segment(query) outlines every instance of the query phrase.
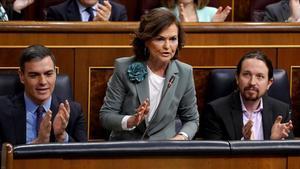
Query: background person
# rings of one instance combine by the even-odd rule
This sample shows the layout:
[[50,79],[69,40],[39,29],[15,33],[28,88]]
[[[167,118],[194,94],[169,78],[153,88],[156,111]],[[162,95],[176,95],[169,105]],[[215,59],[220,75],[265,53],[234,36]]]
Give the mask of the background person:
[[126,8],[122,5],[118,3],[112,1],[104,0],[69,0],[57,5],[49,7],[48,11],[47,12],[46,20],[51,21],[127,21],[127,15]]
[[23,16],[22,11],[24,9],[30,5],[35,1],[33,0],[16,0],[12,2],[13,1],[7,0],[3,0],[1,1],[0,2],[0,21],[17,20],[21,20]]
[[207,5],[209,2],[209,0],[162,0],[162,3],[167,7],[173,11],[178,19],[182,22],[221,22],[225,21],[231,10],[231,7],[228,6],[223,9],[223,7],[220,7],[217,9],[213,7],[208,7]]

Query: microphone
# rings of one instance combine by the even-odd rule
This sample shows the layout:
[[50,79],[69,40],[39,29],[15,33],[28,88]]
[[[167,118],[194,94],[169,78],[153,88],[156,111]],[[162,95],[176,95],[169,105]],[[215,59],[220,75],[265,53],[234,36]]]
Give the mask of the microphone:
[[160,107],[161,103],[163,100],[166,94],[169,89],[173,84],[175,80],[175,75],[172,75],[168,82],[167,87],[164,93],[163,93],[158,105],[154,113],[153,114],[152,118],[149,122],[148,125],[145,130],[141,138],[141,140],[144,140],[144,138],[148,132],[150,128],[150,125],[155,117],[156,117],[158,110]]

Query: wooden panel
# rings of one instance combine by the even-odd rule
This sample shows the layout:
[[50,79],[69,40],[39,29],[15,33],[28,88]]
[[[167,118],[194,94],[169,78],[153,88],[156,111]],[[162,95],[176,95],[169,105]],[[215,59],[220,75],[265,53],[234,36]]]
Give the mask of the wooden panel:
[[291,70],[291,92],[292,108],[291,106],[292,112],[292,117],[294,128],[294,134],[297,136],[299,136],[300,132],[300,120],[299,122],[300,116],[300,66],[296,66],[298,67],[292,67]]
[[286,157],[232,157],[212,157],[190,156],[156,156],[120,157],[116,156],[112,158],[107,157],[97,158],[71,159],[43,159],[39,160],[35,159],[30,159],[14,160],[14,169],[39,169],[42,165],[44,169],[62,168],[60,169],[80,169],[84,168],[95,169],[142,169],[209,169],[235,169],[239,168],[248,169],[286,169],[287,163]]
[[[87,48],[85,49],[76,49],[75,64],[74,63],[75,71],[75,100],[82,104],[83,109],[86,113],[86,119],[88,119],[87,113],[88,107],[88,88],[89,67],[98,66],[113,66],[114,61],[117,57],[124,56],[129,56],[133,54],[131,54],[131,50],[129,47],[128,49],[124,48],[119,49],[117,48],[111,48],[93,49]],[[98,106],[100,109],[100,102]]]
[[300,158],[296,156],[291,156],[289,157],[288,158],[288,164],[287,162],[288,166],[287,165],[288,169],[300,169],[300,165],[299,164]]
[[261,50],[267,54],[275,65],[276,65],[276,49],[260,48],[207,48],[193,48],[187,47],[180,51],[180,60],[194,66],[236,66],[240,58],[246,53],[252,50]]

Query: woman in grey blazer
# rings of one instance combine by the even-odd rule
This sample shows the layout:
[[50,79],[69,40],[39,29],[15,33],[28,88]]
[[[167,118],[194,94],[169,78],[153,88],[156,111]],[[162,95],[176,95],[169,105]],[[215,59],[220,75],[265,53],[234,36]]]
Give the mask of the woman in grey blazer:
[[[139,28],[133,41],[133,46],[135,55],[131,57],[125,57],[116,59],[114,73],[109,81],[104,102],[100,110],[100,117],[101,123],[106,129],[111,130],[110,140],[139,140],[143,139],[156,140],[188,140],[192,139],[197,131],[199,124],[199,115],[196,102],[196,96],[193,75],[193,71],[191,66],[177,60],[179,50],[184,44],[184,32],[176,18],[167,8],[157,8],[142,17]],[[183,124],[180,128],[175,127],[177,116]]]

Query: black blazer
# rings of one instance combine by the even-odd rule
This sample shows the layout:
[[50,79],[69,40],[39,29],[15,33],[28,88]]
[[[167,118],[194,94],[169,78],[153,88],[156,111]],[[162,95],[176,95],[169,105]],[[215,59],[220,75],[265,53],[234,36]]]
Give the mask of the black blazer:
[[264,22],[285,22],[290,17],[290,13],[289,2],[288,0],[281,0],[280,2],[274,3],[267,6],[266,7],[265,11]]
[[[211,102],[206,106],[205,110],[202,115],[201,121],[202,125],[202,133],[204,139],[213,140],[239,140],[243,137],[242,133],[243,123],[243,116],[241,103],[239,95],[239,92],[234,92],[227,96],[223,97]],[[285,103],[275,99],[268,96],[263,96],[263,107],[262,118],[264,139],[269,141],[271,134],[271,129],[276,118],[280,114],[283,118],[283,122],[287,122],[289,119],[289,105]],[[289,137],[293,137],[292,131]]]
[[[0,143],[8,142],[14,145],[26,144],[26,114],[24,96],[24,92],[14,96],[1,96],[0,99]],[[83,142],[87,141],[87,136],[85,126],[84,118],[80,104],[69,100],[71,112],[68,125],[66,131],[69,136],[69,142]],[[52,94],[52,100],[50,108],[52,112],[52,123],[57,113],[58,109],[60,103],[64,101],[57,97]],[[50,139],[51,142],[55,142],[54,132],[52,128]]]
[[[69,0],[57,5],[49,7],[47,13],[46,20],[51,21],[81,21],[81,16],[79,10],[78,4],[77,4],[76,0]],[[110,3],[112,6],[111,16],[110,16],[109,20],[112,21],[127,21],[127,15],[126,8],[122,5],[112,1],[110,1]]]

